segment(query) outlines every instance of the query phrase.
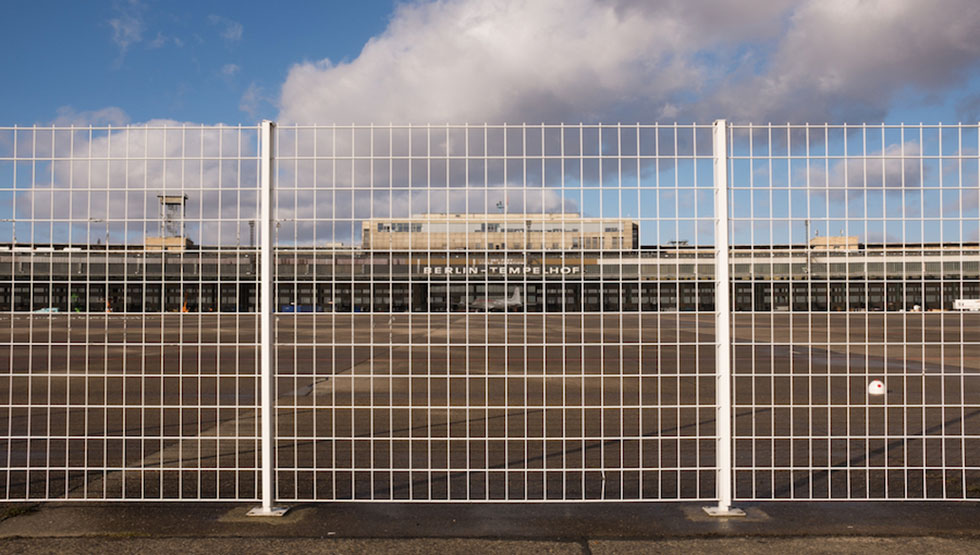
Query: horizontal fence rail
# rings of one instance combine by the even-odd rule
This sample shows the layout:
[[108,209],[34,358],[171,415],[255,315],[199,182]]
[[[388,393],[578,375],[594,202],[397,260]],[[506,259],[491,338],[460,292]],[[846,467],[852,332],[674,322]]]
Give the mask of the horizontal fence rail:
[[977,125],[747,125],[718,122],[713,125],[660,124],[33,127],[0,129],[0,498],[10,500],[225,500],[279,502],[336,501],[538,502],[698,500],[726,508],[745,500],[980,500],[980,215]]

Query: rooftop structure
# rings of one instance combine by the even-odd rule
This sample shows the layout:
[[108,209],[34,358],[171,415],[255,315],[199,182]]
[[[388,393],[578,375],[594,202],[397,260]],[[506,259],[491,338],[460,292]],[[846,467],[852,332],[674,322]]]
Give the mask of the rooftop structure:
[[809,242],[811,249],[817,251],[837,251],[841,250],[852,251],[857,251],[860,247],[859,238],[856,236],[817,236],[812,238]]
[[182,252],[189,244],[184,232],[183,224],[185,207],[187,199],[187,195],[159,195],[161,221],[159,237],[147,237],[145,241],[145,250],[161,250],[173,252]]
[[639,226],[634,220],[618,218],[584,218],[577,214],[425,214],[404,218],[373,218],[362,221],[362,249],[369,250],[412,251],[421,250],[466,250],[489,251],[512,250],[556,251],[573,250],[635,250],[639,248]]

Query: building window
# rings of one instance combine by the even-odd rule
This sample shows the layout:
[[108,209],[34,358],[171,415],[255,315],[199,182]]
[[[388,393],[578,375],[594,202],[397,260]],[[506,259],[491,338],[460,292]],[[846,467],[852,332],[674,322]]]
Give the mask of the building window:
[[[422,232],[422,223],[416,223],[400,222],[398,223],[391,223],[391,232]],[[380,228],[381,224],[379,224],[379,231],[381,231]]]

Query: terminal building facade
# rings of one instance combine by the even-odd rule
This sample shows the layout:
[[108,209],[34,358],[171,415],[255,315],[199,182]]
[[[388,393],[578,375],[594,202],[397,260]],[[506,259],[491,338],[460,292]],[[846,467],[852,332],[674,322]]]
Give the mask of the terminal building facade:
[[[576,215],[480,215],[448,214],[397,219],[376,218],[360,221],[361,244],[311,248],[277,247],[275,265],[277,310],[284,312],[448,312],[469,310],[475,298],[505,298],[520,289],[522,312],[629,311],[700,311],[714,309],[713,247],[676,243],[651,246],[639,245],[639,223],[629,219],[582,218]],[[0,245],[0,311],[99,312],[255,312],[258,298],[258,248],[196,245],[184,239],[149,240],[143,245]],[[980,246],[976,243],[939,244],[860,243],[856,237],[819,237],[805,245],[733,246],[731,254],[732,298],[736,311],[952,310],[956,299],[980,297]]]
[[639,226],[635,221],[627,219],[589,218],[563,214],[510,214],[506,215],[429,214],[407,219],[369,219],[362,222],[362,246],[363,250],[416,251],[517,251],[521,250],[540,251],[635,251],[639,249]]

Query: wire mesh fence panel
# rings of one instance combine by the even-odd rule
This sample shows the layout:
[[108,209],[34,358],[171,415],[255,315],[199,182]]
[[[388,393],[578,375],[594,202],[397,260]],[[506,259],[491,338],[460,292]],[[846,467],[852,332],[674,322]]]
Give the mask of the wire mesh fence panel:
[[715,464],[712,299],[711,291],[712,165],[711,126],[603,125],[435,125],[431,126],[279,126],[276,142],[277,364],[276,498],[281,500],[482,501],[671,500],[713,498]]
[[911,499],[980,500],[980,260],[976,126],[808,125],[730,126],[731,208],[735,426],[734,431],[735,496],[742,500],[815,499],[866,500]]
[[0,128],[0,498],[8,500],[98,499],[103,500],[237,500],[257,498],[256,257],[250,223],[257,218],[257,129],[253,127],[204,127],[149,125],[125,127],[58,127]]
[[[588,501],[721,500],[715,474],[729,475],[716,424],[716,364],[715,249],[729,244],[734,491],[736,499],[979,499],[980,215],[977,126],[725,125],[728,146],[714,153],[712,125],[562,125],[278,126],[271,146],[254,126],[0,127],[0,499],[254,500],[260,497],[260,292],[271,292],[274,317],[275,498],[284,501]],[[715,242],[714,162],[728,172],[728,239]],[[261,160],[274,161],[273,221],[259,220]],[[261,290],[259,245],[270,239],[274,278]]]

